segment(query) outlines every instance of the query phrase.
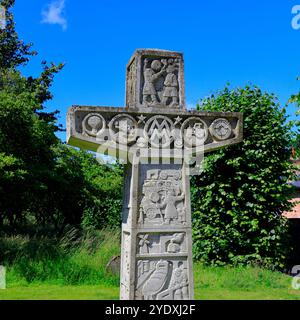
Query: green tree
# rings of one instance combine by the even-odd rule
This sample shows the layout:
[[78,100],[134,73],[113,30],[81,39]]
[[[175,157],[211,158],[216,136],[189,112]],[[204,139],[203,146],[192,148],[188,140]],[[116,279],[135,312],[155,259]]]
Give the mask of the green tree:
[[45,188],[45,182],[50,175],[54,164],[55,155],[51,147],[57,144],[59,140],[54,133],[59,129],[56,118],[57,112],[45,112],[44,102],[52,98],[50,90],[54,76],[63,66],[62,64],[56,65],[43,62],[41,75],[36,78],[22,76],[18,68],[23,67],[36,52],[31,50],[31,44],[26,44],[20,40],[16,31],[12,8],[15,1],[11,0],[1,0],[0,4],[6,8],[6,17],[7,23],[6,28],[0,31],[0,162],[0,226],[6,218],[13,227],[18,223],[23,223],[26,219],[26,213],[36,207],[38,201],[35,195],[40,190]]
[[84,228],[91,229],[100,229],[107,226],[114,227],[119,227],[121,222],[122,176],[122,167],[117,164],[113,165],[100,165],[93,154],[82,151],[61,144],[56,147],[55,152],[57,156],[55,165],[52,176],[48,181],[48,185],[47,192],[42,197],[44,201],[42,212],[47,212],[47,207],[51,206],[55,208],[56,214],[48,220],[63,229],[66,224],[76,225],[80,225]]
[[288,223],[281,213],[291,208],[289,201],[293,188],[287,183],[293,172],[290,160],[290,151],[288,147],[291,133],[291,126],[286,121],[285,110],[280,108],[273,94],[264,93],[257,87],[245,86],[231,91],[228,87],[214,95],[201,101],[198,106],[198,110],[240,112],[244,113],[244,139],[242,143],[206,155],[203,166],[204,170],[200,175],[192,177],[193,221],[194,253],[196,258],[207,263],[215,264],[236,263],[259,263],[283,269],[287,254]]
[[24,65],[28,62],[30,57],[38,54],[34,51],[31,51],[32,43],[25,44],[23,40],[19,39],[18,35],[15,29],[15,24],[13,16],[11,10],[15,3],[15,0],[1,0],[0,5],[6,9],[6,28],[0,31],[0,69],[9,69]]
[[[293,134],[291,139],[290,148],[293,149],[293,157],[299,159],[300,157],[300,122],[297,117],[295,120],[291,121],[293,128],[292,132]],[[300,114],[300,91],[299,93],[292,95],[289,100],[288,103],[293,104],[297,107],[296,116],[298,117]],[[297,80],[300,80],[300,78],[297,78]]]
[[100,166],[93,155],[63,145],[57,137],[56,132],[61,129],[57,124],[57,112],[46,112],[44,103],[53,98],[50,89],[55,75],[62,69],[63,65],[48,64],[42,61],[42,73],[36,78],[23,76],[18,67],[24,67],[29,60],[36,52],[31,50],[32,44],[26,44],[20,40],[16,31],[12,10],[14,0],[2,0],[0,4],[6,7],[7,28],[0,32],[0,227],[5,222],[19,231],[26,225],[30,223],[36,226],[54,226],[57,231],[62,230],[67,224],[101,228],[108,225],[113,226],[120,226],[122,176],[119,166]]

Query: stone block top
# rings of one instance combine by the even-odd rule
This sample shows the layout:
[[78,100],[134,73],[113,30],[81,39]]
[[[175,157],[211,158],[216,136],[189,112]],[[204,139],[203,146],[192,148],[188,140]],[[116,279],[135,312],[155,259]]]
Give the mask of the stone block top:
[[126,108],[142,110],[146,109],[155,111],[163,109],[174,110],[185,110],[185,96],[184,73],[184,65],[183,54],[178,52],[154,49],[137,49],[134,53],[127,65],[126,74]]

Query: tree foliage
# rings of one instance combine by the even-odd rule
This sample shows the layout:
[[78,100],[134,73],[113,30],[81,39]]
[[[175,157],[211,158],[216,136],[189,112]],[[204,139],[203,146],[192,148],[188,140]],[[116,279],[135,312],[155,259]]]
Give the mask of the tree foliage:
[[11,10],[16,0],[1,0],[0,5],[6,9],[6,28],[0,31],[0,69],[9,69],[17,67],[25,64],[29,61],[30,57],[36,55],[35,51],[31,51],[32,43],[25,44],[23,40],[19,39],[18,35],[15,29],[15,24],[13,16]]
[[286,219],[282,217],[282,212],[291,208],[290,199],[292,188],[287,182],[292,175],[292,165],[290,161],[290,151],[288,147],[290,136],[290,126],[286,121],[285,110],[280,108],[274,95],[262,92],[258,87],[247,86],[243,88],[231,90],[227,87],[222,91],[201,101],[198,106],[198,110],[242,112],[244,116],[244,139],[242,143],[206,155],[203,166],[204,170],[200,175],[192,177],[193,219],[194,253],[196,258],[208,263],[216,264],[233,263],[249,263],[256,262],[279,268],[283,268],[287,253],[288,225]]
[[[300,157],[300,122],[298,118],[295,118],[297,119],[291,121],[292,125],[293,125],[292,136],[290,146],[291,150],[292,148],[293,157],[299,159]],[[298,117],[300,113],[300,91],[299,93],[291,95],[291,96],[288,102],[291,104],[293,104],[297,107],[296,116]],[[297,80],[300,80],[300,77],[298,77]]]
[[52,99],[51,87],[55,75],[63,68],[63,64],[58,64],[42,62],[42,71],[38,77],[24,77],[19,68],[24,66],[36,52],[31,51],[32,44],[26,44],[20,40],[16,31],[12,12],[13,0],[1,0],[0,4],[6,6],[7,26],[5,30],[0,31],[0,226],[4,224],[19,230],[30,223],[36,226],[46,226],[53,225],[58,231],[68,224],[100,228],[108,225],[115,226],[120,224],[120,188],[122,180],[119,166],[100,166],[92,155],[63,145],[57,137],[56,132],[63,129],[57,124],[57,117],[58,111],[48,112],[45,107],[45,102]]

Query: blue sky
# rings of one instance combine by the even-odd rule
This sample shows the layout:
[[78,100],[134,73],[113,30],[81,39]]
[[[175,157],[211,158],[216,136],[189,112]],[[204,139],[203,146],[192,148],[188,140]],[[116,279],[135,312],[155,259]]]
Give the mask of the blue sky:
[[[56,78],[53,88],[54,99],[47,104],[49,110],[59,109],[61,112],[59,121],[65,125],[66,108],[74,104],[85,105],[124,106],[125,94],[125,65],[136,48],[159,48],[184,52],[185,62],[186,100],[189,105],[194,105],[198,100],[223,87],[229,81],[233,87],[243,86],[249,81],[260,86],[264,90],[277,94],[283,106],[291,94],[300,91],[300,82],[295,81],[300,74],[300,30],[292,29],[292,7],[300,4],[300,0],[254,0],[250,1],[232,0],[184,0],[154,0],[150,1],[138,0],[88,0],[84,1],[72,0],[59,1],[45,0],[17,0],[14,10],[18,33],[25,41],[34,43],[34,47],[39,53],[24,70],[25,74],[39,75],[41,60],[65,62],[66,66]],[[291,115],[296,109],[291,107],[288,110]],[[61,139],[65,139],[65,134],[60,134]]]

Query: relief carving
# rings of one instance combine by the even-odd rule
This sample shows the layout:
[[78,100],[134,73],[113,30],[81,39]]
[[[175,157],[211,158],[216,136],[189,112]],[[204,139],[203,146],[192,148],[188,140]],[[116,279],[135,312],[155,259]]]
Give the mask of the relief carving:
[[170,285],[168,289],[162,292],[157,295],[157,300],[188,300],[189,298],[189,285],[187,273],[182,262],[178,262],[178,267],[174,269],[171,280]]
[[171,146],[170,145],[174,139],[174,125],[173,121],[169,118],[165,116],[159,115],[150,118],[146,123],[144,129],[144,136],[150,143],[152,147],[159,148],[165,148],[169,146]]
[[205,122],[203,121],[199,118],[195,117],[191,117],[184,121],[181,128],[181,134],[184,140],[184,142],[185,146],[189,147],[193,147],[200,146],[204,144],[208,137],[208,128]]
[[142,255],[168,254],[185,253],[187,252],[186,245],[186,240],[184,231],[179,233],[166,233],[138,234],[138,253]]
[[232,128],[230,123],[227,119],[221,118],[214,120],[210,127],[210,131],[213,137],[217,140],[224,140],[228,139],[231,135],[232,131]]
[[167,252],[170,253],[178,253],[182,251],[181,245],[183,241],[185,236],[184,233],[178,233],[174,234],[169,243],[167,247]]
[[142,102],[145,107],[162,107],[179,108],[179,85],[178,81],[179,59],[154,59],[144,58],[143,76],[144,82],[143,86],[142,95]]
[[148,254],[149,252],[149,247],[151,244],[151,243],[148,239],[149,235],[147,234],[143,235],[139,235],[139,240],[140,238],[138,245],[139,243],[139,253],[142,254]]
[[181,170],[158,170],[148,170],[147,177],[144,182],[142,190],[143,194],[143,197],[141,201],[140,210],[139,223],[161,224],[181,224],[186,222],[184,205],[185,195],[182,191]]
[[114,141],[119,143],[122,144],[126,144],[131,143],[135,141],[137,137],[138,127],[137,121],[131,116],[126,114],[121,114],[116,116],[110,121],[109,126],[110,133],[111,137]]
[[136,289],[135,294],[135,298],[141,300],[189,300],[189,281],[188,279],[186,261],[176,260],[172,261],[162,259],[158,261],[148,260],[139,260],[137,263],[138,272]]
[[99,135],[103,132],[104,132],[106,125],[106,123],[102,115],[101,115],[97,113],[89,113],[83,120],[82,125],[83,129],[83,133],[88,135],[92,137],[95,137]]

